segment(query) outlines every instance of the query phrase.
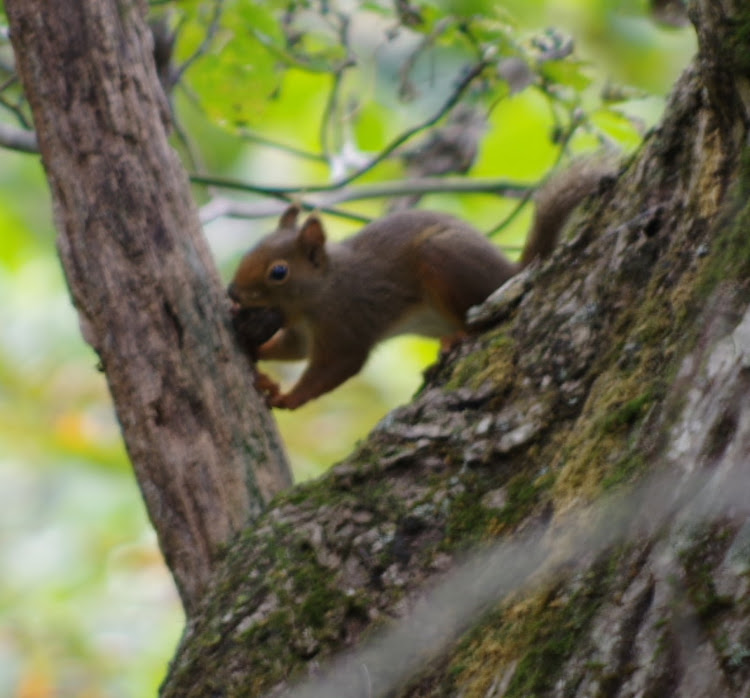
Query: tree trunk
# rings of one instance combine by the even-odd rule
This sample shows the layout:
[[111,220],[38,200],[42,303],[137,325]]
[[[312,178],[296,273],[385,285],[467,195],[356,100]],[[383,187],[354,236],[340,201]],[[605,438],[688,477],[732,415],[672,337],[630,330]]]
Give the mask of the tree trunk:
[[109,384],[130,457],[152,521],[188,612],[201,596],[219,552],[236,531],[258,515],[271,495],[291,482],[274,423],[253,389],[251,371],[230,337],[226,299],[202,233],[185,174],[167,141],[169,114],[151,57],[151,36],[144,22],[145,4],[127,0],[7,0],[6,5],[19,74],[32,109],[42,157],[54,200],[59,252],[85,338],[98,353]]
[[[703,0],[690,6],[700,39],[700,53],[676,85],[661,126],[649,135],[640,151],[572,223],[573,238],[547,264],[521,275],[485,306],[481,321],[491,329],[458,347],[436,368],[415,402],[389,415],[362,446],[325,478],[278,497],[271,509],[233,544],[198,613],[192,616],[162,691],[164,697],[277,695],[314,674],[315,683],[291,690],[295,696],[750,696],[750,555],[750,164],[747,152],[750,107],[750,15],[741,0]],[[457,563],[472,544],[491,551],[464,566]],[[346,649],[352,652],[326,669],[329,659]]]

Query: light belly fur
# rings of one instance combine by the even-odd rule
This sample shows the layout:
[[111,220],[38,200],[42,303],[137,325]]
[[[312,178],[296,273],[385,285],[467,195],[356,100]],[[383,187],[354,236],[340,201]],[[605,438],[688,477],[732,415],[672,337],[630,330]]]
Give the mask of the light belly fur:
[[384,334],[383,339],[403,334],[416,334],[429,337],[440,338],[455,333],[458,329],[454,324],[448,321],[438,312],[429,306],[423,305],[414,308],[400,317]]

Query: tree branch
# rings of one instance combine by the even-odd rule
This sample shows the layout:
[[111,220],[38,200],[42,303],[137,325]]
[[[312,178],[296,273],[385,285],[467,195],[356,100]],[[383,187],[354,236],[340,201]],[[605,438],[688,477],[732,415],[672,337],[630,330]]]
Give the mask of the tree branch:
[[171,85],[178,83],[182,78],[188,69],[192,66],[194,62],[207,53],[218,31],[221,19],[223,8],[223,0],[214,0],[214,7],[209,24],[203,39],[193,54],[186,59],[183,63],[174,70],[174,74],[169,77]]
[[346,176],[332,183],[325,185],[301,185],[286,187],[263,187],[234,180],[192,175],[190,180],[194,183],[240,190],[262,194],[285,200],[290,196],[305,192],[309,193],[328,192],[340,189],[370,171],[411,138],[436,123],[456,105],[468,87],[482,72],[490,63],[486,60],[482,60],[469,69],[456,86],[454,90],[440,109],[427,119],[401,133],[365,165]]
[[0,146],[9,149],[27,153],[39,153],[39,148],[37,141],[36,134],[32,131],[16,128],[0,122]]
[[[420,179],[391,181],[352,187],[345,187],[337,191],[296,200],[307,210],[318,209],[332,214],[357,220],[363,217],[330,208],[344,202],[378,198],[388,198],[401,195],[439,193],[485,193],[521,200],[534,190],[534,186],[514,184],[506,180],[426,177]],[[222,216],[241,218],[259,218],[278,215],[285,209],[285,204],[260,203],[248,203],[222,198],[213,200],[201,208],[201,220],[204,224]],[[197,176],[190,179],[197,183],[273,196],[288,202],[294,194],[304,194],[304,189],[295,191],[287,195],[272,187],[257,187],[236,181]]]

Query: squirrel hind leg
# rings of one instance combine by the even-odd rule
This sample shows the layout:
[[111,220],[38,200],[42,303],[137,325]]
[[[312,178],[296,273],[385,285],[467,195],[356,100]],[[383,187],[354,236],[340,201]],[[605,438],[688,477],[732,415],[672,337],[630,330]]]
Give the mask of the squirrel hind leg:
[[455,333],[441,337],[440,340],[440,350],[441,354],[448,354],[451,350],[468,336],[467,332],[462,330]]
[[474,254],[459,260],[450,257],[436,246],[423,254],[419,264],[419,277],[422,281],[422,289],[426,300],[455,327],[456,333],[467,332],[466,315],[469,308],[482,302],[497,288],[515,273],[514,266],[493,249],[489,256],[486,249],[478,250]]

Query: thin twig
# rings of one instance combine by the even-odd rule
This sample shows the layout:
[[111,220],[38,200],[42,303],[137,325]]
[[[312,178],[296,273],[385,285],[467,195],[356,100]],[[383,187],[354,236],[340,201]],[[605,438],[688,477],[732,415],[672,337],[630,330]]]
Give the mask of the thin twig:
[[18,82],[18,77],[16,74],[12,74],[5,78],[7,79],[0,84],[0,92],[2,92],[9,87],[14,84]]
[[[236,190],[263,195],[286,201],[292,197],[307,194],[328,194],[324,196],[317,196],[309,200],[312,205],[331,205],[351,201],[376,198],[386,198],[399,195],[439,193],[486,193],[512,198],[524,197],[530,190],[529,186],[496,179],[469,179],[461,177],[445,177],[441,178],[429,177],[407,180],[398,180],[332,190],[328,188],[318,188],[298,189],[283,187],[255,186],[244,182],[192,175],[190,180],[196,184]],[[246,211],[253,211],[252,205],[247,205]],[[243,207],[238,201],[238,211]]]
[[[483,180],[460,178],[440,178],[427,177],[413,180],[385,182],[361,186],[354,186],[306,199],[290,194],[273,194],[284,203],[256,202],[251,203],[237,201],[222,197],[215,198],[201,208],[201,221],[206,223],[221,217],[252,219],[279,215],[290,201],[294,200],[306,210],[317,209],[335,216],[366,222],[368,217],[335,208],[338,204],[354,201],[377,198],[389,198],[401,194],[454,193],[484,193],[513,198],[523,197],[534,190],[528,186],[511,183],[504,180]],[[256,193],[271,195],[267,192],[257,191]]]
[[371,170],[412,137],[436,123],[457,104],[464,92],[475,78],[485,69],[489,62],[483,60],[473,66],[459,82],[455,89],[440,109],[427,119],[405,131],[393,140],[365,165],[346,176],[332,183],[324,185],[302,185],[287,187],[268,187],[250,184],[242,181],[215,177],[207,177],[195,174],[190,177],[193,183],[263,194],[277,198],[284,198],[292,194],[324,192],[337,190],[349,184]]
[[488,61],[482,60],[472,67],[459,82],[453,92],[439,110],[426,120],[405,131],[388,145],[367,164],[332,185],[328,185],[327,189],[335,189],[346,185],[370,171],[404,143],[417,134],[433,125],[449,112],[458,102],[465,91],[471,83],[488,66]]
[[252,37],[259,43],[275,58],[287,67],[294,67],[314,74],[327,73],[329,74],[335,72],[335,68],[329,65],[317,64],[313,61],[319,60],[315,56],[305,55],[288,50],[285,51],[275,44],[271,38],[256,30],[251,30]]
[[[514,220],[533,197],[535,192],[543,185],[550,175],[549,175],[536,186],[530,189],[524,194],[521,200],[507,216],[486,233],[488,237],[493,237],[510,224]],[[550,174],[558,167],[564,156],[568,145],[581,121],[571,114],[571,124],[561,139],[560,147],[552,167],[550,169]]]
[[351,53],[348,41],[349,17],[342,13],[336,13],[339,24],[337,31],[340,45],[346,49],[346,56],[333,71],[333,80],[321,121],[320,126],[320,142],[321,150],[325,158],[329,161],[330,155],[329,134],[333,117],[338,110],[340,93],[344,74],[347,69],[355,65],[355,60]]
[[173,110],[172,117],[172,123],[176,140],[182,145],[187,163],[189,163],[189,167],[195,170],[200,171],[204,170],[198,150],[193,145],[188,134],[185,130],[182,125],[177,119]]
[[0,147],[27,153],[39,153],[39,148],[35,132],[30,130],[19,129],[0,122]]
[[195,52],[184,61],[181,66],[175,68],[171,81],[173,85],[179,82],[184,74],[196,60],[206,54],[218,31],[223,9],[223,0],[214,0],[214,10],[210,22],[203,39]]
[[204,225],[222,217],[248,219],[254,219],[276,217],[283,213],[292,201],[302,209],[308,211],[318,211],[333,216],[346,219],[365,224],[371,222],[373,218],[360,214],[347,211],[331,206],[321,205],[291,197],[284,203],[245,204],[221,197],[216,197],[200,208],[199,215],[201,221]]
[[400,81],[399,94],[402,98],[410,96],[412,91],[408,86],[409,82],[409,76],[413,69],[418,59],[428,48],[432,46],[437,38],[455,22],[454,18],[450,17],[445,17],[436,23],[431,32],[423,36],[422,39],[412,52],[405,59],[399,72],[400,76]]
[[239,135],[244,139],[253,143],[280,151],[302,159],[323,163],[328,162],[324,155],[307,151],[273,140],[252,132],[247,129],[239,129]]
[[328,135],[331,121],[338,106],[338,97],[340,90],[344,71],[343,68],[336,69],[332,76],[332,83],[330,88],[321,120],[320,125],[319,139],[321,150],[325,159],[329,161],[330,155],[330,148]]
[[23,129],[32,130],[32,125],[29,120],[23,112],[20,101],[18,104],[13,104],[2,95],[0,93],[0,106],[5,108],[14,115]]
[[493,237],[511,223],[518,216],[534,195],[535,189],[530,189],[516,205],[508,215],[486,233],[487,237]]

